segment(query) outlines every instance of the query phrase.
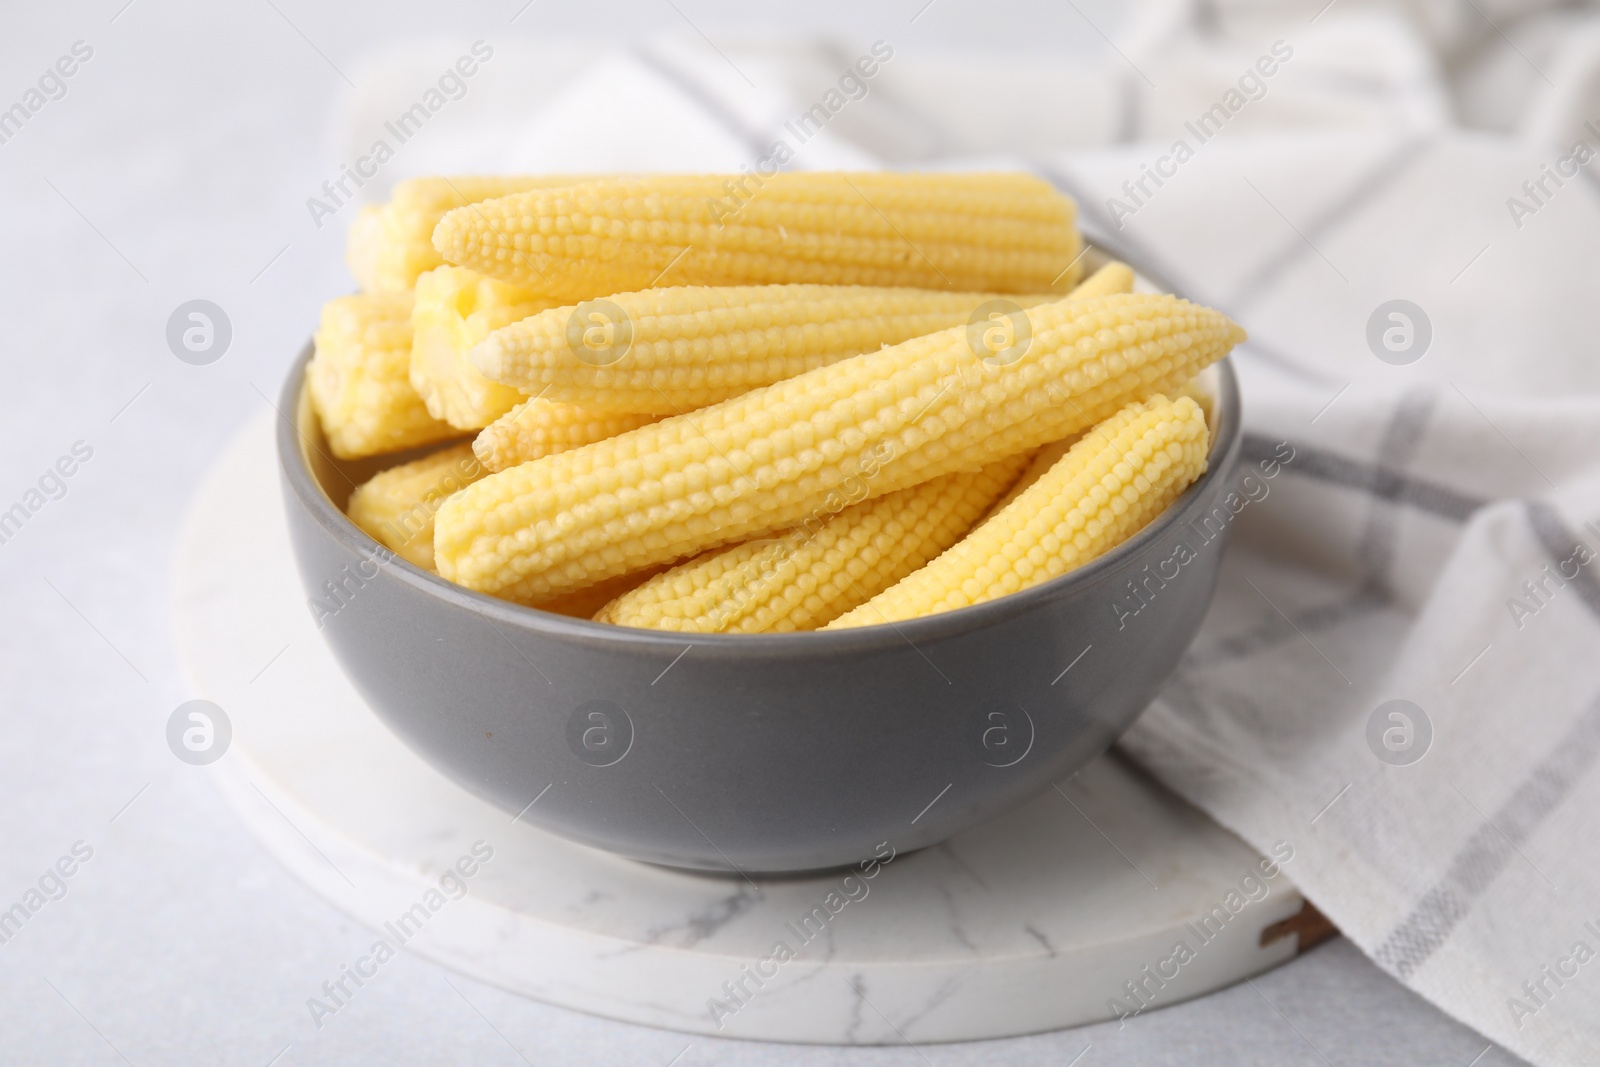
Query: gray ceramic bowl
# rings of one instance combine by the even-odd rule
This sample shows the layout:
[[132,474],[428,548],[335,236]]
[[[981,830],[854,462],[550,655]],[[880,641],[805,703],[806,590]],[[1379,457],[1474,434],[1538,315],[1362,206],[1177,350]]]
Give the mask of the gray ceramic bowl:
[[[348,591],[322,633],[362,696],[405,742],[456,783],[528,822],[575,841],[642,860],[700,870],[781,873],[841,866],[871,857],[884,843],[900,852],[930,845],[1005,811],[1104,752],[1152,700],[1191,642],[1212,596],[1225,531],[1206,543],[1200,521],[1220,505],[1239,457],[1241,430],[1237,383],[1226,360],[1206,373],[1215,401],[1209,470],[1165,515],[1124,545],[1076,572],[997,601],[903,623],[824,633],[692,636],[622,628],[541,612],[470,592],[397,559],[376,564],[382,550],[340,511],[351,488],[374,467],[331,463],[303,386],[306,352],[284,386],[278,442],[290,531],[305,587],[320,598],[331,581]],[[1170,562],[1180,541],[1196,551],[1181,568]]]

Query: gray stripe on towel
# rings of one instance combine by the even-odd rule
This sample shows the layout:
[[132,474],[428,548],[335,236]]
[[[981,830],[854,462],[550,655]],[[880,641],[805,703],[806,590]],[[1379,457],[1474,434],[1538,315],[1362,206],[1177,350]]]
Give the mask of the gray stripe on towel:
[[[1412,389],[1403,394],[1380,438],[1376,454],[1385,458],[1391,468],[1404,477],[1409,477],[1407,470],[1422,446],[1437,400],[1437,393],[1430,389]],[[1401,513],[1395,505],[1398,501],[1375,495],[1370,499],[1366,523],[1357,550],[1357,558],[1367,572],[1367,583],[1385,589],[1396,552]]]
[[[1463,522],[1487,501],[1433,481],[1406,475],[1384,465],[1369,464],[1318,448],[1290,441],[1297,451],[1294,460],[1284,467],[1285,471],[1373,494],[1457,522]],[[1247,460],[1271,459],[1277,440],[1248,432],[1243,441],[1242,457]]]
[[[1059,191],[1073,198],[1079,208],[1079,223],[1085,239],[1115,258],[1126,263],[1160,289],[1227,312],[1228,308],[1214,294],[1188,279],[1178,277],[1164,258],[1139,239],[1127,228],[1114,225],[1104,211],[1089,198],[1080,184],[1062,169],[1034,163],[1032,170]],[[1254,337],[1239,345],[1236,352],[1257,357],[1296,379],[1321,385],[1337,385],[1339,380],[1315,367],[1304,365]]]
[[1551,749],[1504,804],[1489,817],[1490,822],[1471,835],[1438,883],[1423,896],[1414,909],[1388,936],[1373,955],[1376,962],[1402,980],[1408,979],[1436,953],[1471,909],[1475,899],[1483,893],[1530,838],[1548,814],[1562,802],[1600,757],[1600,698],[1596,699]]
[[[1441,879],[1389,935],[1374,955],[1376,961],[1404,981],[1422,967],[1439,949],[1471,909],[1475,898],[1484,892],[1543,821],[1569,794],[1600,758],[1600,700],[1594,700],[1484,826],[1469,838]],[[1558,564],[1581,542],[1557,512],[1546,503],[1531,501],[1524,506],[1528,520],[1546,553]],[[1587,567],[1574,579],[1581,601],[1600,622],[1600,582]]]
[[748,123],[705,85],[682,72],[647,47],[634,49],[635,58],[676,88],[704,113],[741,141],[750,155],[749,162],[753,165],[765,157],[772,147],[772,141]]

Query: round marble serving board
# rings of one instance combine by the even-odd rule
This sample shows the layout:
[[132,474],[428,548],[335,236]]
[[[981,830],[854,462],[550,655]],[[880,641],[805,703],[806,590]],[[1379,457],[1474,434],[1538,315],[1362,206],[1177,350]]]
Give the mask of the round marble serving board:
[[[1110,754],[1004,817],[870,870],[754,881],[650,866],[566,841],[513,819],[451,783],[393,736],[353,691],[318,634],[289,552],[269,417],[245,428],[205,479],[187,517],[176,570],[175,615],[194,696],[216,702],[232,722],[231,746],[207,768],[249,829],[303,882],[389,943],[511,991],[599,1015],[682,1031],[769,1040],[847,1044],[954,1041],[1024,1034],[1113,1017],[1112,997],[1136,1007],[1123,983],[1140,982],[1155,1007],[1216,989],[1291,959],[1316,928],[1315,915],[1282,872],[1266,882],[1270,893],[1233,914],[1207,942],[1194,924],[1224,904],[1261,857],[1118,757]],[[1194,952],[1159,988],[1142,970],[1172,959],[1179,940]],[[471,877],[440,877],[464,858]]]

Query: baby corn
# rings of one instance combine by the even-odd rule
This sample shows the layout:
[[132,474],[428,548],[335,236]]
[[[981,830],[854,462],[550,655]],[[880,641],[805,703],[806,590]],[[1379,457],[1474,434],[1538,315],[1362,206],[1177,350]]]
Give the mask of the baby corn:
[[1042,304],[1023,313],[1029,339],[1020,356],[980,360],[969,329],[958,327],[832,364],[705,409],[502,471],[449,498],[436,517],[435,555],[440,574],[469,588],[521,600],[546,599],[599,581],[833,513],[842,486],[852,478],[866,481],[868,496],[878,496],[955,471],[970,470],[1085,430],[1132,402],[1177,387],[1244,338],[1243,331],[1220,313],[1169,296],[1124,294]]
[[[487,378],[553,400],[624,411],[681,414],[858,354],[964,323],[982,305],[998,297],[991,293],[947,293],[921,289],[813,285],[693,286],[644,290],[542,312],[494,332],[472,352],[472,362]],[[1022,297],[1011,305],[1031,306],[1053,297]]]
[[467,358],[470,349],[494,331],[555,305],[526,288],[488,278],[463,268],[445,266],[428,271],[417,279],[413,317],[413,344],[409,372],[411,382],[433,416],[463,430],[481,429],[526,399],[525,393],[484,377]]
[[432,235],[444,260],[573,301],[667,285],[733,285],[799,283],[905,286],[950,290],[1065,293],[1078,281],[1080,244],[1074,203],[1034,176],[1012,173],[956,174],[820,173],[693,175],[609,179],[514,194],[446,213]]
[[589,620],[609,603],[660,574],[666,568],[658,566],[646,570],[610,578],[595,585],[564,594],[557,598],[528,605],[546,612]]
[[1212,393],[1201,385],[1197,379],[1191,379],[1173,393],[1174,398],[1181,397],[1189,397],[1200,407],[1206,418],[1208,426],[1214,425],[1215,409],[1215,398]]
[[1131,292],[1135,281],[1135,275],[1131,268],[1119,261],[1110,261],[1071,290],[1070,295],[1075,298],[1081,298]]
[[380,472],[355,490],[348,503],[347,514],[356,525],[411,564],[433,571],[433,516],[444,499],[487,474],[466,443],[446,448],[427,457]]
[[388,204],[364,206],[352,224],[347,243],[347,265],[364,292],[409,291],[422,273],[444,263],[432,242],[432,233],[440,220],[448,211],[484,200],[544,186],[562,185],[577,179],[569,176],[465,176],[416,178],[397,183]]
[[686,632],[782,632],[815,629],[891,586],[962,538],[976,519],[1017,476],[1029,460],[1026,454],[1001,460],[975,473],[959,472],[854,505],[821,522],[797,527],[770,539],[757,540],[703,556],[656,577],[608,604],[594,618],[619,625]]
[[1067,573],[1122,543],[1164,510],[1205,470],[1208,438],[1204,415],[1192,399],[1155,396],[1145,403],[1133,403],[1085,435],[1048,472],[990,520],[925,567],[827,626],[831,629],[900,621],[992,600]]
[[482,430],[472,443],[472,449],[488,471],[496,472],[533,460],[610,438],[658,420],[659,416],[596,411],[583,407],[536,398],[529,398]]
[[315,352],[307,370],[309,395],[333,454],[340,458],[355,458],[403,449],[455,436],[459,432],[432,417],[409,381],[412,297],[410,293],[354,294],[325,303],[320,325],[314,337]]
[[1022,493],[1042,478],[1067,452],[1079,438],[1076,436],[1048,444],[1032,453],[1028,464],[1003,495],[993,503],[973,525],[981,524],[1000,512]]

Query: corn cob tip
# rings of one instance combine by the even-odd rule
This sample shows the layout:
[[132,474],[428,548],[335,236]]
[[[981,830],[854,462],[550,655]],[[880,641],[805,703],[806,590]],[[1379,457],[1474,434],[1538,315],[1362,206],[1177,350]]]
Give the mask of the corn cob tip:
[[339,458],[357,458],[404,449],[457,435],[458,430],[432,417],[408,378],[412,351],[412,296],[409,291],[352,294],[326,302],[314,340],[314,354],[305,374],[311,400],[332,453]]
[[507,369],[506,341],[501,330],[495,330],[472,346],[466,353],[468,363],[480,374],[493,381],[503,382]]
[[490,472],[498,472],[517,465],[610,438],[658,420],[655,415],[590,410],[580,406],[530,397],[483,429],[472,442],[473,451]]
[[1105,264],[1092,275],[1081,282],[1069,292],[1069,297],[1076,298],[1132,292],[1135,280],[1135,273],[1127,264],[1114,260]]
[[388,203],[364,206],[348,233],[347,264],[364,292],[409,292],[419,275],[440,265],[442,261],[431,240],[437,222],[449,210],[487,199],[529,189],[572,183],[576,178],[564,175],[524,176],[477,175],[473,176],[437,176],[406,179],[397,184]]
[[354,490],[346,509],[348,517],[367,534],[409,562],[425,570],[433,570],[433,525],[435,512],[444,499],[487,474],[465,443],[442,449],[423,458],[382,471]]
[[1208,435],[1204,414],[1193,400],[1184,396],[1175,401],[1159,394],[1129,404],[1084,435],[1046,473],[960,542],[920,570],[828,625],[834,629],[893,622],[986,602],[1065,574],[1115,548],[1156,518],[1207,468]]
[[480,430],[509,411],[525,398],[520,391],[480,374],[471,363],[470,352],[477,343],[495,331],[551,307],[552,302],[525,287],[511,285],[457,266],[442,266],[421,274],[416,280],[413,316],[413,346],[409,371],[412,384],[433,416],[461,430]]

